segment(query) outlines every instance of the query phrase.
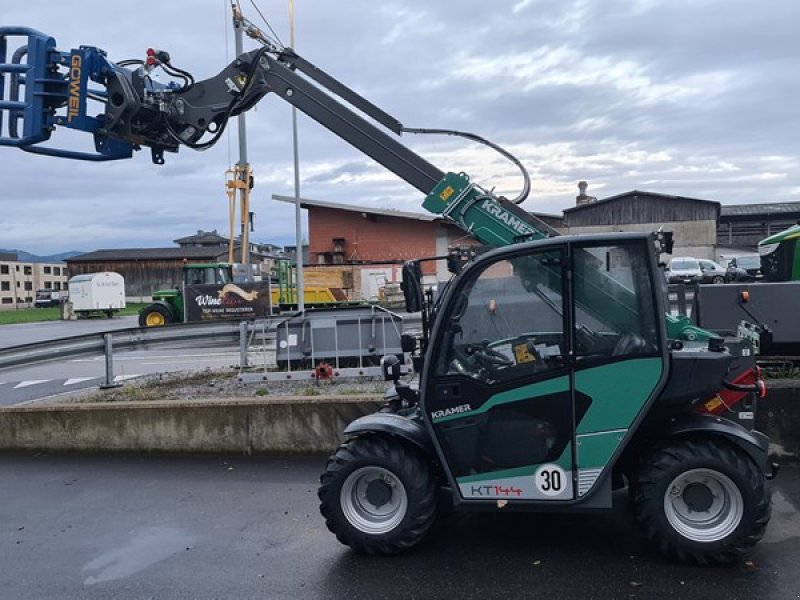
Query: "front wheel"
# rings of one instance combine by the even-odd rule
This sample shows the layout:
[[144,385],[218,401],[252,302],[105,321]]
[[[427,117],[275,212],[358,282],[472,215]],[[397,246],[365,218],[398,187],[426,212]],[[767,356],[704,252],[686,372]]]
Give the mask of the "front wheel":
[[766,486],[764,474],[746,454],[723,441],[705,440],[677,440],[670,444],[659,447],[643,462],[633,482],[633,502],[635,515],[646,536],[664,552],[683,561],[704,564],[730,562],[756,544],[762,537],[770,517],[770,496]]
[[725,283],[725,278],[722,276],[718,275],[713,277],[712,282],[714,284],[721,284]]
[[377,436],[365,436],[352,439],[342,444],[330,458],[320,479],[321,485],[318,492],[321,512],[330,531],[334,533],[339,541],[359,552],[367,554],[396,554],[411,548],[424,537],[434,520],[436,509],[435,482],[430,463],[422,456],[396,440]]
[[160,304],[154,303],[144,308],[139,315],[139,323],[140,327],[159,327],[173,322],[173,316],[170,310]]

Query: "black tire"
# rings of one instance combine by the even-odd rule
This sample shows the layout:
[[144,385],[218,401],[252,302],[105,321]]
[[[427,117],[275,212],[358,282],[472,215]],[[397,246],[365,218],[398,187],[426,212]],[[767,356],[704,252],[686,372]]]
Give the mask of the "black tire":
[[762,470],[742,451],[723,440],[680,439],[657,447],[641,464],[633,482],[633,509],[637,520],[647,538],[656,544],[662,552],[681,561],[703,564],[722,564],[732,562],[761,539],[770,518],[770,496]]
[[[390,555],[408,550],[422,540],[434,521],[437,504],[435,481],[430,462],[417,452],[394,439],[371,435],[354,438],[341,445],[329,459],[320,480],[321,485],[318,492],[321,512],[329,529],[339,541],[360,553]],[[368,499],[368,494],[379,501],[375,502]]]
[[140,312],[138,321],[140,327],[150,327],[166,325],[174,321],[171,311],[161,304],[154,303],[146,307]]
[[723,276],[717,275],[718,276],[714,276],[712,280],[712,284],[721,284],[725,283],[725,279]]

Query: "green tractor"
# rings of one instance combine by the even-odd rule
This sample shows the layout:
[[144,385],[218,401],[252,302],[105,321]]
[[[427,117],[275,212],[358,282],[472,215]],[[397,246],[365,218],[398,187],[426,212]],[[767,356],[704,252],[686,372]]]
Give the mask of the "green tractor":
[[[768,438],[753,428],[754,405],[765,389],[745,342],[692,332],[689,340],[671,339],[665,313],[666,284],[657,256],[662,249],[657,234],[618,234],[552,238],[508,246],[483,254],[455,277],[435,304],[421,293],[418,268],[405,269],[404,288],[409,308],[423,309],[422,355],[414,355],[417,384],[400,383],[397,357],[384,358],[384,373],[396,385],[382,410],[354,421],[343,431],[347,439],[328,460],[318,493],[326,524],[341,542],[364,554],[396,554],[417,545],[431,528],[444,497],[465,510],[590,512],[612,508],[612,491],[627,486],[632,510],[646,537],[662,551],[681,560],[706,564],[730,562],[761,539],[771,515],[767,480],[775,476],[778,466],[768,461]],[[416,349],[416,341],[406,340],[406,350]]]
[[227,284],[233,284],[233,265],[226,263],[198,263],[184,265],[182,269],[182,286],[170,289],[156,291],[153,295],[153,302],[145,306],[139,313],[139,326],[144,327],[156,327],[174,323],[181,323],[192,320],[186,313],[184,300],[187,287],[194,286],[211,286],[221,289]]
[[788,229],[772,235],[759,242],[758,247],[764,278],[768,281],[775,282],[796,281],[800,280],[800,246],[797,242],[800,237],[800,223]]

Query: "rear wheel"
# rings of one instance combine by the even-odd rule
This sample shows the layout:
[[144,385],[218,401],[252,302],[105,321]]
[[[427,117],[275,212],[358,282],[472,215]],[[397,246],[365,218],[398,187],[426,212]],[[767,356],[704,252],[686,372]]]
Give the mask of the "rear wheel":
[[328,527],[342,543],[351,546],[354,550],[368,554],[395,554],[411,548],[424,537],[434,520],[436,509],[435,483],[430,463],[421,455],[393,439],[374,436],[365,436],[352,439],[340,446],[328,461],[319,489],[320,509]]
[[681,560],[704,564],[730,562],[760,540],[770,517],[770,498],[763,473],[746,454],[723,441],[701,440],[677,440],[671,444],[659,447],[643,462],[633,483],[634,512],[646,536],[664,552]]
[[721,284],[725,283],[725,279],[722,275],[718,275],[713,277],[712,282],[714,284]]
[[162,305],[158,304],[151,304],[143,309],[139,315],[139,325],[142,327],[156,327],[165,325],[173,322],[173,317],[170,311]]

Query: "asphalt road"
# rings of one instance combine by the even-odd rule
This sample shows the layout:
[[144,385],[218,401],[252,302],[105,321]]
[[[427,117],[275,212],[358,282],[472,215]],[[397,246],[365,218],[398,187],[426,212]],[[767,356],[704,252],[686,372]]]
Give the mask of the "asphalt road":
[[[101,355],[61,359],[56,361],[37,364],[29,367],[10,368],[0,371],[0,406],[8,406],[42,401],[62,394],[84,389],[96,388],[105,382],[105,358]],[[114,382],[119,383],[148,374],[184,371],[198,371],[206,368],[223,369],[239,366],[240,358],[238,348],[209,344],[199,347],[197,341],[156,347],[149,350],[118,350],[114,352]]]
[[[96,388],[105,382],[106,369],[104,354],[61,359],[0,370],[0,407],[34,402],[83,389]],[[147,374],[200,370],[205,368],[220,369],[236,366],[241,362],[237,345],[208,342],[188,341],[139,350],[114,350],[114,366],[115,384]],[[76,321],[56,321],[0,326],[0,348],[72,336],[106,332],[138,326],[136,315],[111,319],[87,319]]]
[[115,317],[111,319],[101,318],[83,319],[72,321],[47,321],[28,323],[4,325],[0,327],[0,348],[4,348],[54,339],[96,333],[107,332],[122,329],[138,327],[138,316]]
[[337,598],[376,600],[386,598],[495,598],[590,599],[655,598],[759,600],[800,598],[800,467],[785,466],[776,484],[773,518],[765,538],[744,560],[724,569],[683,566],[663,559],[640,538],[625,510],[625,494],[619,495],[616,511],[599,516],[499,514],[454,516],[442,520],[427,541],[410,553],[392,558],[362,557],[341,546],[325,528],[317,509],[316,486],[325,457],[82,456],[0,455],[0,596],[13,599],[148,598]]

